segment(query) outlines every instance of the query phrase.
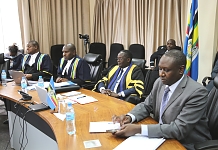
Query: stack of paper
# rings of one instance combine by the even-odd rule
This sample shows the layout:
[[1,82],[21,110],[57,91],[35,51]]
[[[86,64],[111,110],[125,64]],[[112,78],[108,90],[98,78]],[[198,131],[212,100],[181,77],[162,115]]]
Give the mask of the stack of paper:
[[113,149],[116,150],[134,150],[132,149],[141,150],[155,150],[166,140],[162,138],[149,138],[145,136],[139,135],[134,135],[136,136],[132,136],[128,138],[120,144],[115,148]]
[[120,123],[116,123],[114,124],[113,122],[109,122],[103,121],[101,122],[90,122],[90,125],[89,132],[106,132],[107,130],[116,129],[120,129]]
[[98,100],[90,96],[87,96],[83,94],[75,96],[67,98],[74,101],[75,101],[80,104],[85,104],[93,102],[98,101]]

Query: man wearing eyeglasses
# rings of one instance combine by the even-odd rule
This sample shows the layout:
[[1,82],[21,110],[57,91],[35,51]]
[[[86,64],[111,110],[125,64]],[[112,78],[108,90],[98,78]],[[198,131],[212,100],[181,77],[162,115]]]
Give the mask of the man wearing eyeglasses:
[[132,55],[130,51],[128,50],[123,50],[118,54],[117,59],[117,61],[118,65],[114,66],[108,73],[107,75],[100,80],[98,82],[95,86],[93,90],[96,90],[102,93],[107,95],[125,100],[127,97],[131,95],[141,97],[143,93],[144,87],[144,81],[143,74],[140,68],[134,64],[132,64]]

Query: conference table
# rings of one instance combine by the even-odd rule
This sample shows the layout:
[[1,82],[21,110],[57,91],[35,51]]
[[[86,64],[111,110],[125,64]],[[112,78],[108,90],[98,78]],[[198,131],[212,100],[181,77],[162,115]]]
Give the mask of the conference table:
[[[111,121],[113,114],[120,115],[128,113],[134,106],[133,104],[105,95],[92,91],[84,89],[77,90],[86,95],[91,96],[98,100],[97,102],[90,103],[82,105],[80,104],[73,104],[76,116],[76,134],[71,136],[67,134],[66,129],[66,122],[59,119],[53,114],[52,115],[51,110],[47,110],[36,112],[28,112],[28,106],[29,104],[25,104],[20,101],[21,95],[16,91],[20,90],[20,86],[17,86],[12,83],[7,83],[7,87],[0,86],[0,97],[3,97],[6,101],[8,111],[10,135],[12,135],[11,142],[11,147],[15,149],[20,149],[22,143],[23,147],[27,150],[40,150],[53,150],[57,149],[62,150],[81,150],[85,149],[83,141],[95,140],[99,140],[102,147],[90,148],[94,150],[96,149],[103,150],[112,150],[127,138],[120,138],[116,137],[110,133],[89,133],[89,126],[90,122],[107,121]],[[173,139],[167,139],[157,150],[170,150],[174,149],[179,150],[183,150],[185,149],[177,140]],[[30,102],[36,103],[40,103],[38,95],[36,91],[28,91],[28,94],[32,96],[32,100]],[[146,124],[156,124],[157,122],[150,117],[149,117],[137,123],[139,124],[143,123]],[[24,124],[23,117],[26,121]]]

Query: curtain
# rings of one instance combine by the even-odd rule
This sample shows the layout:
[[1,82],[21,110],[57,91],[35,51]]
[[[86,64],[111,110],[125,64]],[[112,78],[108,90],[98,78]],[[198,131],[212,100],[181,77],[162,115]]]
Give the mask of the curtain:
[[21,32],[22,36],[23,46],[26,47],[26,43],[30,40],[35,40],[39,42],[40,47],[40,51],[43,53],[49,54],[51,45],[72,43],[75,44],[77,50],[77,54],[82,57],[85,53],[83,44],[83,40],[79,39],[79,34],[90,34],[89,1],[85,0],[17,0],[18,2],[19,15],[21,27]]
[[109,56],[110,45],[113,43],[119,43],[123,44],[125,49],[128,49],[130,44],[134,44],[136,43],[141,44],[145,46],[145,57],[148,63],[151,55],[156,50],[159,45],[165,45],[168,39],[176,39],[177,45],[182,47],[185,36],[186,22],[188,2],[183,0],[118,0],[96,0],[94,16],[93,27],[93,34],[94,42],[101,42],[106,44],[107,48],[107,60]]

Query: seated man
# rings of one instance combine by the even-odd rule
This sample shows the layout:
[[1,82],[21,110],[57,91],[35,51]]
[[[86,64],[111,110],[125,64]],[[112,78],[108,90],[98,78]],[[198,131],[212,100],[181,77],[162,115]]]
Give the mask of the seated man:
[[6,60],[7,58],[10,59],[10,69],[13,70],[17,70],[20,66],[22,62],[23,58],[23,54],[19,52],[18,51],[18,46],[17,48],[16,43],[12,44],[14,45],[9,46],[9,53],[6,53],[5,56]]
[[59,67],[58,65],[57,77],[56,82],[63,82],[68,81],[68,80],[73,82],[76,83],[81,86],[85,81],[90,80],[90,68],[87,63],[86,61],[79,57],[76,53],[76,48],[74,44],[65,44],[62,50],[63,54],[63,58],[61,58],[60,63]]
[[[134,107],[127,115],[117,116],[113,116],[113,121],[122,123],[121,129],[114,134],[117,136],[127,137],[140,133],[149,137],[157,137],[170,138],[176,139],[188,149],[190,150],[194,149],[194,144],[202,142],[211,139],[211,137],[208,126],[208,119],[206,115],[207,103],[207,90],[203,86],[192,79],[188,76],[183,74],[186,66],[186,57],[181,51],[177,50],[173,50],[165,53],[160,60],[159,65],[159,74],[160,78],[157,79],[149,96],[142,102]],[[150,113],[153,113],[155,120],[160,123],[158,124],[138,125],[129,123],[138,122],[143,119],[150,116]]]
[[37,41],[31,40],[33,41],[29,41],[27,45],[27,55],[24,56],[21,66],[19,69],[19,70],[23,71],[25,75],[28,80],[32,80],[37,81],[40,75],[41,76],[45,79],[43,80],[45,80],[49,81],[51,76],[52,76],[52,63],[50,58],[49,55],[40,53],[40,50],[39,45]]
[[[160,58],[164,55],[165,52],[173,49],[181,50],[181,47],[177,46],[176,45],[176,41],[174,39],[170,39],[167,41],[167,45],[159,46],[156,52],[153,53],[150,58],[150,68],[153,69],[156,67],[157,71],[158,70],[158,66]],[[155,65],[156,63],[157,65]]]
[[97,90],[101,92],[102,94],[106,94],[110,96],[115,97],[122,99],[126,99],[128,96],[133,95],[141,97],[143,93],[144,87],[144,81],[143,74],[140,68],[137,66],[131,63],[132,59],[132,55],[130,51],[128,50],[123,50],[119,53],[118,54],[117,59],[118,65],[117,65],[113,67],[112,68],[107,75],[100,80],[98,82],[95,86],[93,90]]

